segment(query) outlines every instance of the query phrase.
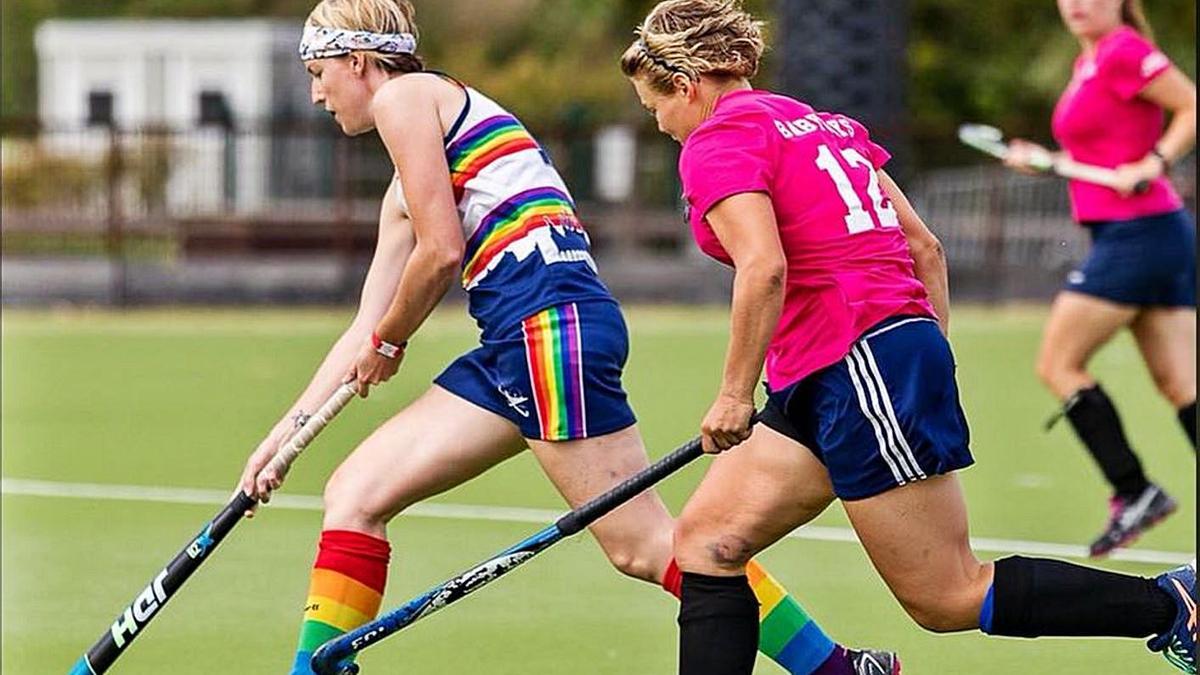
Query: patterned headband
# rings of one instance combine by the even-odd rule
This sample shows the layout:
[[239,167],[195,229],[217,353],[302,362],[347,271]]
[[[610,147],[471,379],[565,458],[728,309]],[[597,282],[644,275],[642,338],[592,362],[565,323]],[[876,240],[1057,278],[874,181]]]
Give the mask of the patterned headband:
[[387,34],[305,25],[299,49],[300,57],[302,61],[346,55],[355,50],[376,51],[389,54],[411,54],[415,52],[417,44],[416,36],[408,33],[397,33]]

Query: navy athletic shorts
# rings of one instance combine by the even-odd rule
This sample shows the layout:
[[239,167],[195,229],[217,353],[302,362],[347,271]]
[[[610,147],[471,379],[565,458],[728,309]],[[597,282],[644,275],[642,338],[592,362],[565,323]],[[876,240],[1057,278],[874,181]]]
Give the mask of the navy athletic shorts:
[[887,319],[862,335],[845,358],[769,396],[762,422],[809,447],[827,468],[837,497],[846,500],[866,498],[915,481],[965,468],[974,462],[969,449],[969,429],[960,404],[955,378],[955,365],[949,345],[933,318],[905,316]]
[[1092,249],[1084,263],[1069,274],[1065,290],[1086,294],[1121,304],[1148,307],[1196,307],[1196,228],[1194,220],[1187,210],[1182,209],[1175,212],[1120,221],[1100,221],[1085,223],[1092,237]]
[[629,347],[627,328],[618,305],[614,301],[604,300],[563,304],[545,309],[484,339],[479,347],[456,359],[436,378],[434,383],[454,394],[513,422],[527,439],[561,441],[604,435],[628,427],[636,421],[622,386],[621,378]]

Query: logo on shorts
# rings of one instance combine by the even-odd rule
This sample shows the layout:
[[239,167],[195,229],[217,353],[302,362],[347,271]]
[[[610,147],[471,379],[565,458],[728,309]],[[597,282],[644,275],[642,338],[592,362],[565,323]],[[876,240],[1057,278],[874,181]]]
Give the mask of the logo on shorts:
[[1083,284],[1086,280],[1086,276],[1084,272],[1077,270],[1069,273],[1067,279],[1068,284],[1077,286]]
[[528,401],[528,397],[519,394],[515,394],[509,391],[503,386],[498,386],[497,390],[506,400],[507,405],[520,415],[526,418],[530,416],[528,410],[522,407]]

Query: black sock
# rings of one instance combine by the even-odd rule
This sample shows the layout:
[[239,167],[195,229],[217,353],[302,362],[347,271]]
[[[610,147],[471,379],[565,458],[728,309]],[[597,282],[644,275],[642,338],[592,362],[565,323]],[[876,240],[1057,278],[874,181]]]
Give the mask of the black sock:
[[990,625],[986,617],[981,617],[981,624],[989,634],[1018,637],[1065,636],[1128,637],[1142,638],[1170,631],[1176,616],[1176,605],[1171,596],[1157,586],[1154,580],[1104,571],[1059,561],[1012,556],[995,562]]
[[680,628],[679,675],[749,675],[753,671],[759,640],[759,605],[746,576],[718,577],[684,572],[678,621]]
[[1178,413],[1178,417],[1188,437],[1191,441],[1195,451],[1197,443],[1197,416],[1196,401],[1193,401],[1179,409]]
[[1150,485],[1139,461],[1128,443],[1117,412],[1111,401],[1100,386],[1096,385],[1090,388],[1080,390],[1067,403],[1066,414],[1076,432],[1098,464],[1107,480],[1118,495],[1127,498],[1134,498]]

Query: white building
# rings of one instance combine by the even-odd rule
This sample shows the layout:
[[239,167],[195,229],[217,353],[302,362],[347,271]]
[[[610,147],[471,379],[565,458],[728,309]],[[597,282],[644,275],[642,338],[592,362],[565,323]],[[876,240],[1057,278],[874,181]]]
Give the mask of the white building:
[[[173,138],[166,201],[176,210],[227,208],[241,210],[261,208],[269,198],[270,168],[297,164],[277,155],[285,148],[272,149],[269,135],[244,133],[274,121],[312,116],[307,76],[296,53],[302,25],[296,20],[128,20],[49,20],[38,27],[35,38],[39,67],[39,116],[51,144],[61,151],[104,152],[108,124],[124,131],[160,127],[178,131],[204,130]],[[87,127],[94,128],[82,142],[78,130]]]

